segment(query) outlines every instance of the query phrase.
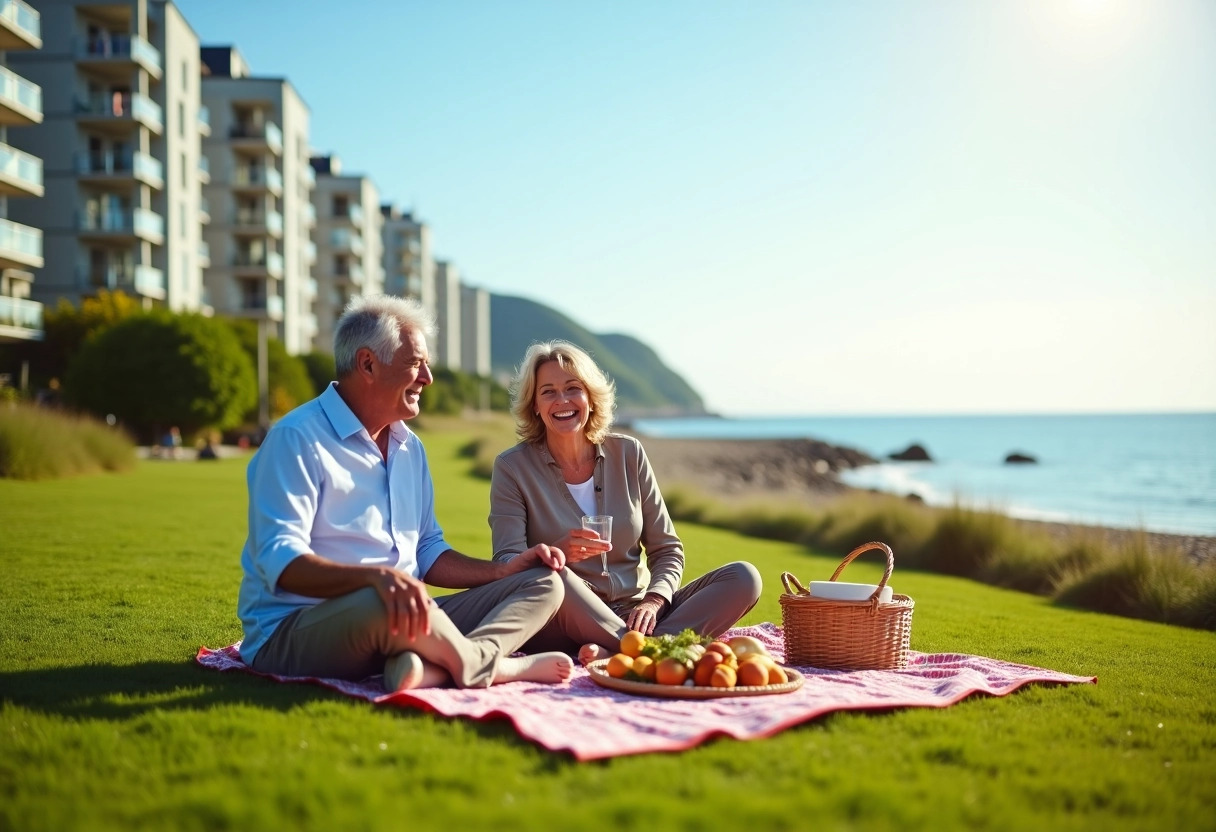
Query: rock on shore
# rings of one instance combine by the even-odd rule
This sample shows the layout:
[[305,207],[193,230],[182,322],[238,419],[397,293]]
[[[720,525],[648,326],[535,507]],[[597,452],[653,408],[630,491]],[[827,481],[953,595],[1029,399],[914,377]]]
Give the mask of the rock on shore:
[[789,496],[838,494],[850,490],[835,476],[840,471],[878,462],[863,452],[811,439],[740,439],[736,440],[678,439],[639,436],[661,484],[687,483],[710,495],[781,494]]

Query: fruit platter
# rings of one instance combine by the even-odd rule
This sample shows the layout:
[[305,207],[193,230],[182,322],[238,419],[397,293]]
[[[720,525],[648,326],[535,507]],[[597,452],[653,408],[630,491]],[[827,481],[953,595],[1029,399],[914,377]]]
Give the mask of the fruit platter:
[[592,681],[603,687],[631,694],[656,697],[697,699],[789,693],[801,687],[804,679],[798,671],[777,664],[760,641],[750,636],[738,636],[725,641],[707,639],[685,629],[681,634],[648,637],[637,631],[629,631],[622,637],[619,652],[611,657],[591,662],[587,668]]

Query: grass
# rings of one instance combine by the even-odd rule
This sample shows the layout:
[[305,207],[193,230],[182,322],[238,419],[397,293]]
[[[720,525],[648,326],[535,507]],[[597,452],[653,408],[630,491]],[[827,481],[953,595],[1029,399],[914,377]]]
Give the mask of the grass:
[[[683,754],[641,756],[581,764],[523,742],[504,721],[479,723],[372,705],[315,687],[278,685],[254,677],[205,671],[191,662],[199,645],[220,646],[241,636],[234,611],[245,516],[242,460],[204,464],[138,464],[133,473],[35,482],[0,481],[0,555],[7,577],[0,585],[0,829],[531,829],[557,826],[593,830],[805,829],[1211,829],[1216,812],[1216,634],[1053,606],[1048,599],[952,577],[897,569],[892,584],[917,601],[911,646],[916,650],[970,652],[1101,678],[1097,686],[1030,687],[1004,698],[974,697],[952,708],[832,715],[754,743],[720,739]],[[755,562],[769,585],[746,623],[780,620],[778,575],[786,569],[807,580],[828,576],[840,558],[810,554],[799,544],[749,539],[725,530],[681,522],[692,575],[730,559]],[[439,515],[454,545],[484,556],[489,548],[487,484],[469,475],[468,432],[436,426],[425,434],[437,483]],[[877,580],[878,564],[859,561],[849,568],[852,580]]]
[[41,408],[10,401],[0,401],[0,477],[34,480],[110,471],[131,470],[136,458],[134,442],[123,432],[87,417],[73,415],[47,408]]

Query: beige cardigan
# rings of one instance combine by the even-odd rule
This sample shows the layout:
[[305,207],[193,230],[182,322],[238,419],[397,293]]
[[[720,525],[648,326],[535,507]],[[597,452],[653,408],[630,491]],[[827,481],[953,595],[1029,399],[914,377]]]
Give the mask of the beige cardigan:
[[[634,437],[610,433],[597,448],[594,472],[598,513],[613,516],[612,549],[608,554],[609,576],[604,577],[599,557],[568,566],[589,584],[609,604],[640,600],[648,592],[654,592],[670,602],[681,581],[685,556],[643,448]],[[490,516],[495,561],[506,561],[530,546],[558,541],[571,529],[580,528],[583,512],[567,488],[558,465],[543,443],[521,443],[497,456],[492,475]]]

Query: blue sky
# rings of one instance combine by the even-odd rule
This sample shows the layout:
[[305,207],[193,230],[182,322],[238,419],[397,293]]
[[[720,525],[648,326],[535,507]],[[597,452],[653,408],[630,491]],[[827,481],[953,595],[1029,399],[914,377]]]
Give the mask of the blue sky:
[[551,304],[596,332],[629,332],[652,346],[704,396],[710,409],[731,415],[1216,410],[1216,4],[1207,0],[961,0],[822,2],[364,2],[185,0],[178,4],[205,44],[235,43],[258,75],[288,77],[311,109],[313,145],[342,157],[345,172],[367,173],[386,199],[415,210],[432,228],[437,256],[457,262],[469,283]]

